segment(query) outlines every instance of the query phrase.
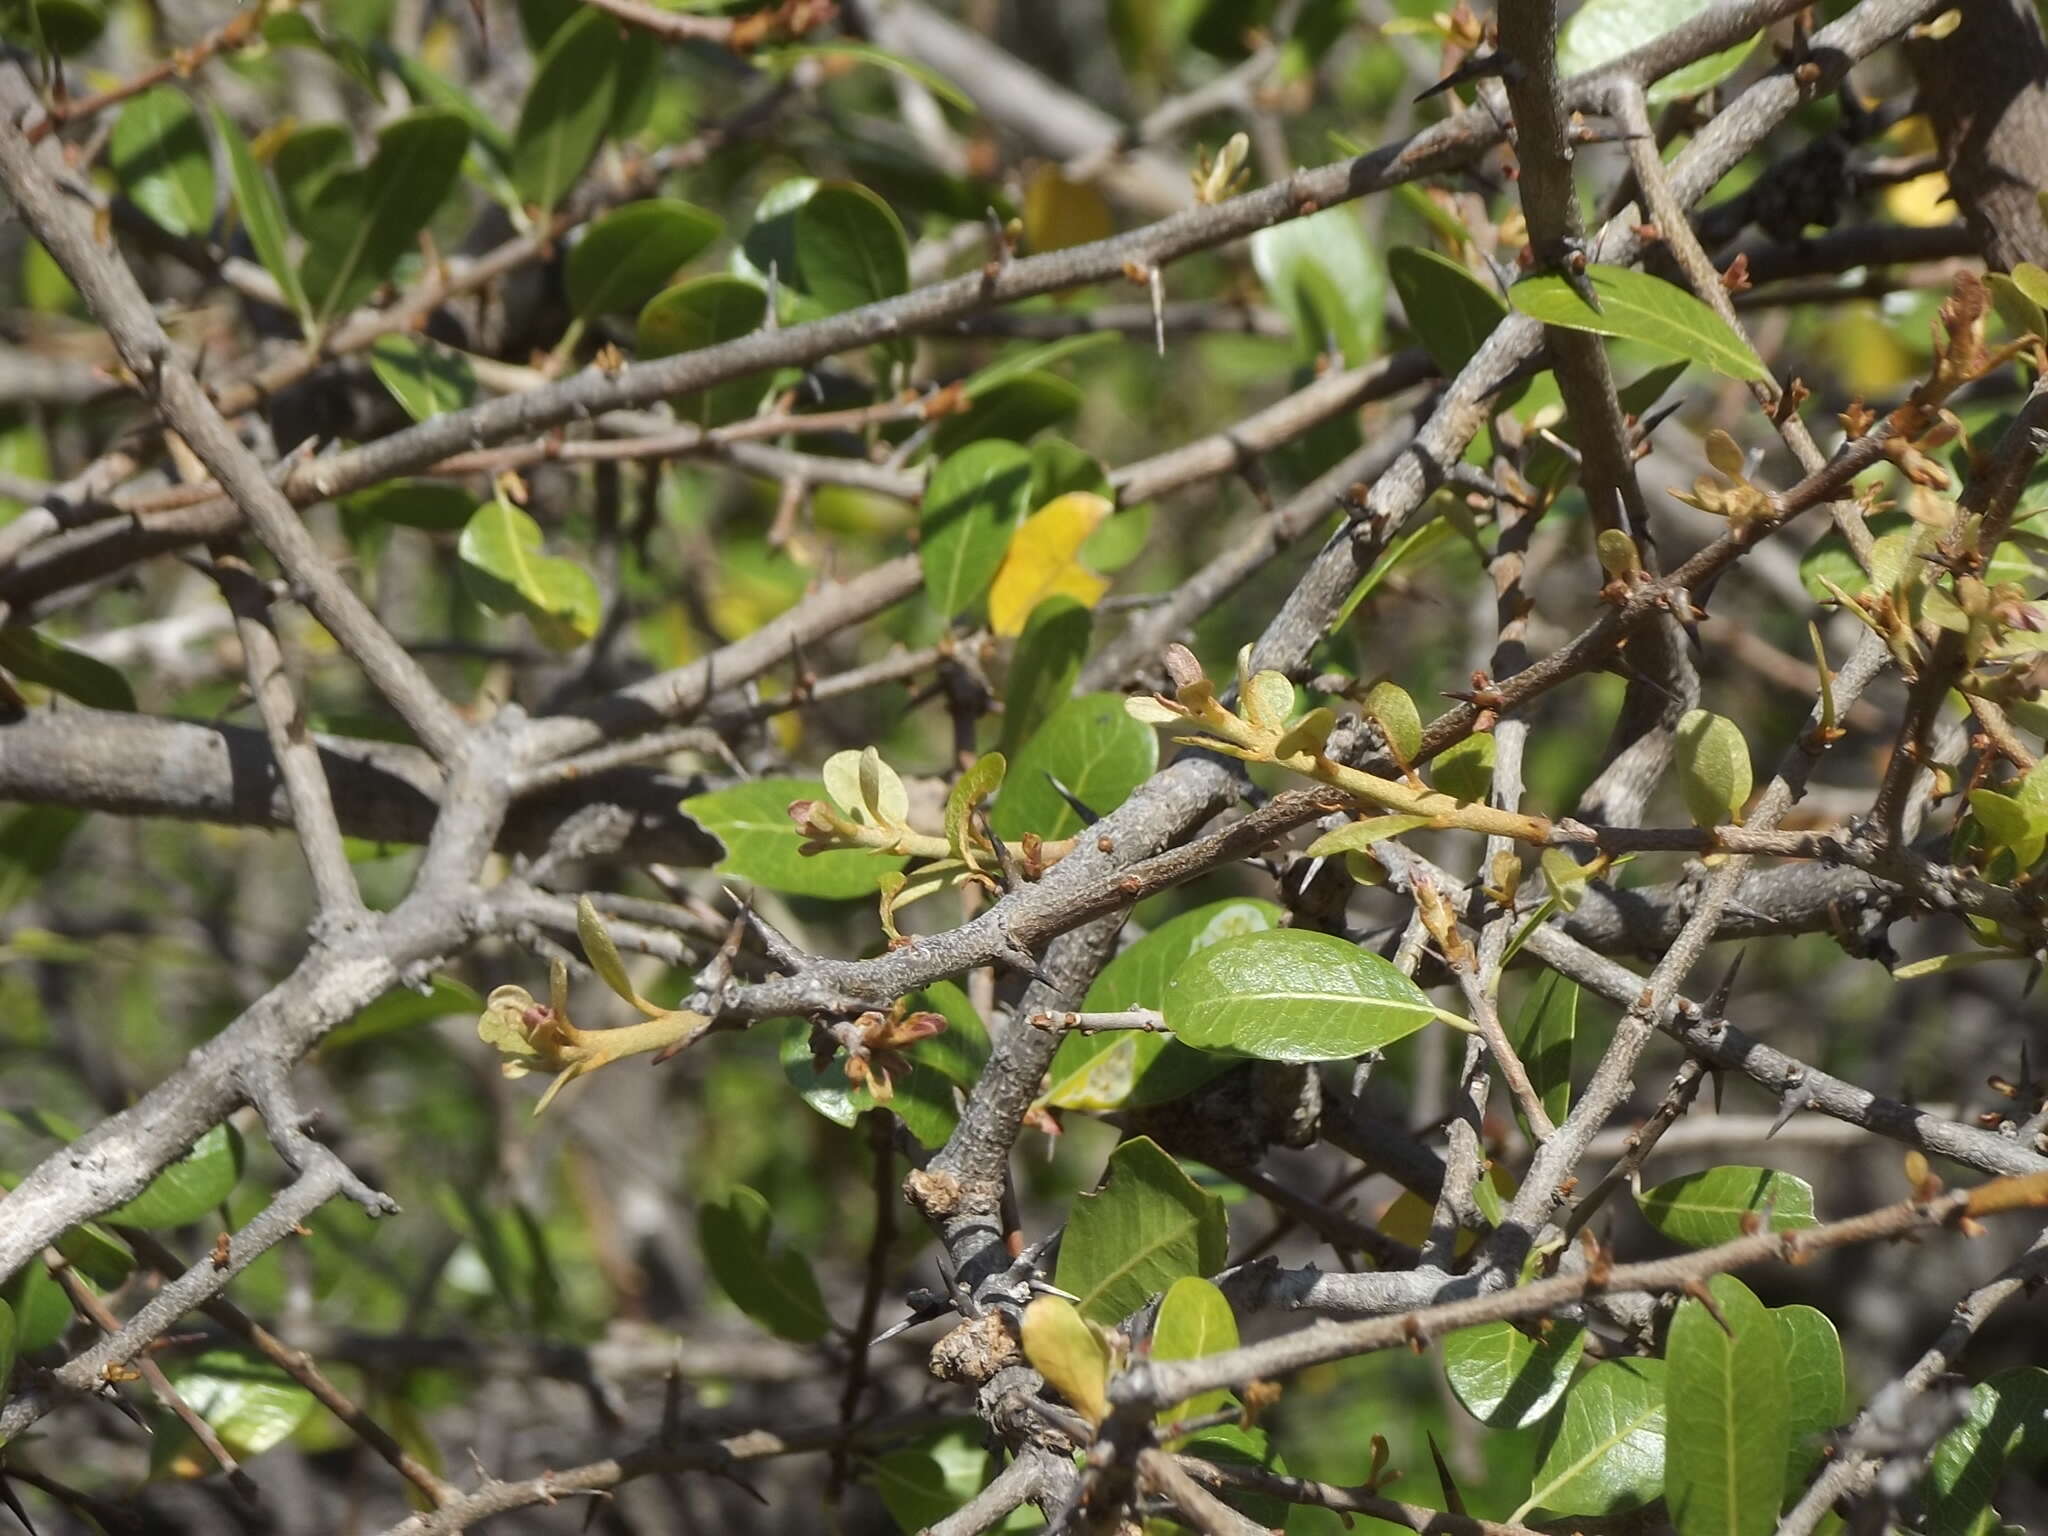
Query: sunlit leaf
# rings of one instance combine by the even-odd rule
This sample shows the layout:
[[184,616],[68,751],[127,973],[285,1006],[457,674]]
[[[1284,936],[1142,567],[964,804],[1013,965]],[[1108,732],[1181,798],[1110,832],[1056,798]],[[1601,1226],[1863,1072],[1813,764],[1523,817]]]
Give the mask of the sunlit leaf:
[[1749,799],[1753,785],[1749,748],[1740,728],[1732,719],[1696,708],[1683,714],[1677,727],[1675,761],[1680,787],[1691,817],[1699,827],[1712,827],[1738,817]]
[[1031,491],[1032,465],[1030,454],[1016,443],[991,439],[970,443],[944,458],[933,468],[921,503],[919,552],[927,590],[938,613],[950,618],[975,604],[995,578],[1027,506]]
[[558,650],[570,650],[592,638],[601,617],[601,599],[590,573],[570,560],[543,554],[541,529],[529,515],[500,498],[480,506],[466,524],[458,544],[461,577],[466,588],[479,603],[499,613],[525,613],[543,642]]
[[721,874],[791,894],[830,899],[847,899],[874,894],[882,874],[901,869],[906,861],[900,856],[883,856],[859,850],[837,850],[806,856],[799,851],[804,840],[787,812],[792,801],[827,798],[823,784],[815,780],[776,778],[755,780],[683,800],[681,810],[724,843],[726,854],[716,867]]
[[[714,273],[685,281],[654,295],[641,310],[636,324],[636,350],[644,361],[709,347],[750,334],[762,324],[767,312],[766,290],[748,279]],[[673,398],[671,404],[678,418],[709,429],[752,416],[765,390],[765,376],[754,372]]]
[[1642,1191],[1637,1199],[1645,1220],[1663,1235],[1692,1247],[1707,1247],[1743,1235],[1744,1217],[1753,1216],[1760,1221],[1768,1209],[1768,1230],[1781,1231],[1815,1225],[1812,1187],[1795,1176],[1760,1167],[1723,1165],[1680,1176]]
[[1109,1371],[1108,1348],[1074,1304],[1059,1296],[1038,1296],[1024,1311],[1020,1332],[1025,1356],[1048,1384],[1091,1423],[1098,1423],[1108,1416],[1107,1386]]
[[595,220],[568,253],[564,266],[564,280],[573,314],[582,321],[611,312],[638,312],[675,273],[721,234],[723,223],[713,214],[679,199],[655,198],[629,204]]
[[1436,1011],[1418,987],[1385,959],[1336,936],[1307,929],[1249,934],[1193,953],[1175,974],[1167,990],[1164,1010],[1168,1024],[1182,1043],[1201,1049],[1294,1062],[1347,1059],[1389,1044],[1432,1022]]
[[1544,1419],[1565,1391],[1585,1345],[1583,1328],[1555,1322],[1535,1339],[1508,1322],[1492,1322],[1448,1333],[1442,1340],[1445,1374],[1460,1402],[1480,1422],[1494,1428],[1522,1428]]
[[1125,1141],[1110,1156],[1104,1187],[1079,1197],[1069,1217],[1060,1248],[1055,1284],[1078,1297],[1079,1315],[1104,1325],[1118,1323],[1183,1276],[1211,1274],[1222,1268],[1226,1255],[1226,1219],[1222,1199],[1198,1186],[1171,1157],[1148,1138]]
[[1681,1301],[1670,1326],[1666,1347],[1668,1399],[1665,1498],[1681,1536],[1768,1536],[1776,1528],[1786,1473],[1787,1395],[1782,1346],[1775,1318],[1739,1280],[1719,1274],[1706,1282],[1721,1317],[1694,1298]]
[[1078,563],[1081,546],[1113,509],[1107,498],[1089,493],[1067,493],[1030,515],[1016,528],[993,580],[989,598],[990,625],[998,635],[1020,635],[1032,611],[1047,598],[1064,595],[1091,609],[1108,589],[1107,580]]
[[1603,1515],[1637,1508],[1659,1498],[1664,1482],[1666,1361],[1631,1358],[1598,1362],[1568,1389],[1561,1412],[1544,1446],[1528,1500],[1514,1519],[1537,1507],[1563,1514]]
[[166,84],[134,96],[121,107],[108,143],[108,163],[125,194],[157,223],[177,236],[203,236],[212,227],[216,191],[212,157],[198,114],[182,90]]
[[1093,694],[1071,699],[1057,707],[1011,758],[1002,791],[990,812],[995,833],[1012,843],[1031,831],[1048,840],[1067,836],[1079,830],[1083,820],[1054,785],[1054,779],[1098,817],[1116,808],[1157,766],[1158,736],[1126,714],[1119,694]]
[[1769,376],[1760,359],[1718,314],[1682,288],[1635,270],[1595,264],[1585,271],[1600,304],[1598,311],[1589,306],[1564,277],[1546,274],[1524,279],[1509,291],[1516,309],[1550,325],[1630,340],[1697,361],[1736,380],[1758,380]]

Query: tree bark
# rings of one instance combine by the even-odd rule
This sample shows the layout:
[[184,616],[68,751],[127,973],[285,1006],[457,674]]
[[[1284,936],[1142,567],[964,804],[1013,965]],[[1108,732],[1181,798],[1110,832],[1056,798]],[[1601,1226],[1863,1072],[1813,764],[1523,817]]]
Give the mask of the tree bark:
[[1944,38],[1908,41],[1905,50],[1917,81],[1919,105],[1931,118],[1952,190],[1990,268],[2006,271],[2023,260],[2048,265],[2048,225],[2037,195],[2048,186],[2048,49],[2033,0],[1973,0],[1962,6],[1962,24]]

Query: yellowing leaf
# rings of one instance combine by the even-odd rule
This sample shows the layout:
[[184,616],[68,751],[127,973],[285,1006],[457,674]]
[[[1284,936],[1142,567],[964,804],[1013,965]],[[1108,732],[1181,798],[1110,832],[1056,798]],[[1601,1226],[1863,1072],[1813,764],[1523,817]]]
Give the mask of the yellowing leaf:
[[1110,210],[1100,191],[1092,184],[1069,181],[1055,164],[1046,164],[1034,173],[1027,187],[1023,217],[1026,242],[1032,251],[1040,253],[1109,238],[1115,231]]
[[1106,1391],[1110,1362],[1107,1347],[1071,1302],[1055,1296],[1039,1296],[1025,1309],[1020,1330],[1023,1350],[1033,1366],[1071,1404],[1094,1424],[1108,1417],[1109,1407]]
[[1056,498],[1019,524],[994,580],[989,599],[990,624],[998,636],[1020,635],[1032,611],[1047,598],[1064,595],[1091,609],[1107,590],[1109,581],[1079,563],[1079,549],[1113,509],[1107,498],[1091,492],[1072,492]]

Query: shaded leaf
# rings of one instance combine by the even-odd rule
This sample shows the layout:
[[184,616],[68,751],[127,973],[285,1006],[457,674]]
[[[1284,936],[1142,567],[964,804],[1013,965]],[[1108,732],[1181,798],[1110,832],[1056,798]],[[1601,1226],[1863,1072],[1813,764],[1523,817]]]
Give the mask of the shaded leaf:
[[1079,1297],[1080,1316],[1106,1325],[1120,1322],[1183,1276],[1209,1274],[1221,1269],[1226,1257],[1226,1219],[1222,1199],[1198,1186],[1171,1157],[1148,1138],[1137,1138],[1120,1144],[1110,1155],[1104,1188],[1078,1197],[1062,1237],[1055,1284]]
[[937,611],[949,619],[977,602],[995,578],[1031,495],[1032,463],[1029,453],[1015,443],[992,439],[970,443],[941,460],[932,470],[921,504],[919,550],[926,588]]
[[1357,208],[1347,204],[1267,227],[1254,234],[1249,244],[1254,269],[1274,302],[1293,321],[1308,353],[1335,352],[1354,368],[1371,358],[1379,346],[1386,283],[1384,269],[1367,238]]
[[1088,649],[1093,619],[1086,607],[1068,596],[1053,596],[1035,607],[1019,638],[1004,690],[1004,708],[1000,749],[1007,757],[1070,695]]
[[1401,300],[1411,329],[1445,378],[1455,377],[1509,311],[1505,302],[1464,266],[1436,252],[1418,247],[1396,247],[1387,253],[1388,274]]
[[463,486],[445,481],[422,480],[396,480],[352,494],[342,502],[345,509],[357,517],[435,532],[447,532],[463,529],[477,509],[473,494]]
[[631,51],[652,46],[623,32],[615,18],[590,8],[556,29],[536,60],[534,78],[523,103],[513,138],[512,180],[520,196],[528,203],[549,211],[575,183],[596,154],[613,121]]
[[1450,1332],[1441,1340],[1446,1375],[1457,1398],[1476,1419],[1492,1428],[1520,1429],[1544,1419],[1564,1393],[1584,1348],[1584,1329],[1560,1323],[1550,1324],[1540,1338],[1534,1338],[1507,1322],[1496,1321]]
[[1084,396],[1079,385],[1050,372],[1032,371],[989,386],[964,412],[942,418],[932,438],[936,453],[950,454],[969,442],[995,437],[1023,443],[1041,431],[1064,423],[1078,413]]
[[823,1337],[832,1326],[815,1275],[803,1254],[775,1244],[768,1201],[754,1190],[741,1184],[722,1202],[707,1202],[699,1208],[698,1229],[704,1260],[721,1287],[748,1317],[780,1336],[805,1344]]
[[316,318],[323,323],[365,299],[409,251],[456,183],[469,138],[466,125],[453,113],[429,109],[410,111],[380,130],[377,150],[367,167],[333,172],[319,180],[303,211],[302,226],[308,242],[300,280]]
[[124,676],[115,668],[91,656],[50,639],[25,626],[0,629],[0,668],[24,681],[41,686],[95,708],[132,712],[136,707],[135,694]]
[[[1711,0],[1586,0],[1559,32],[1557,69],[1567,76],[1594,69],[1654,40],[1706,8]],[[1649,85],[1648,98],[1652,105],[1703,92],[1731,75],[1753,48],[1760,34],[1663,76]]]
[[1430,780],[1433,787],[1461,801],[1484,803],[1490,792],[1497,746],[1495,736],[1490,732],[1479,732],[1465,738],[1434,758],[1430,766]]
[[477,382],[469,358],[412,334],[394,333],[377,338],[369,352],[372,369],[389,392],[415,421],[423,421],[467,407],[476,399]]
[[1676,730],[1675,763],[1683,798],[1696,825],[1709,828],[1730,820],[1738,820],[1753,788],[1751,758],[1742,731],[1732,719],[1696,708],[1683,714]]
[[[709,347],[750,334],[762,324],[768,310],[765,289],[744,278],[715,274],[687,280],[655,295],[638,314],[635,349],[644,361]],[[678,419],[709,429],[753,415],[766,387],[765,375],[757,371],[675,397],[670,401]]]
[[1528,993],[1508,1034],[1553,1125],[1562,1124],[1569,1108],[1572,1084],[1572,1063],[1580,989],[1576,982],[1547,970]]
[[907,1052],[911,1071],[891,1074],[892,1098],[885,1105],[876,1099],[867,1083],[856,1084],[845,1075],[843,1056],[835,1055],[817,1065],[810,1047],[811,1027],[805,1020],[791,1020],[780,1040],[779,1057],[785,1077],[814,1111],[837,1124],[851,1129],[863,1112],[883,1108],[896,1115],[919,1144],[935,1149],[944,1145],[957,1123],[954,1089],[956,1080],[932,1062],[946,1053],[932,1049],[945,1035],[919,1042]]
[[2003,1371],[1972,1387],[1966,1420],[1935,1445],[1924,1481],[1927,1529],[1934,1536],[1972,1536],[1984,1528],[1999,1481],[2009,1469],[2040,1469],[2048,1466],[2048,1369],[2032,1365]]
[[1843,1353],[1835,1325],[1825,1314],[1809,1306],[1797,1305],[1771,1309],[1783,1354],[1787,1394],[1787,1446],[1786,1485],[1789,1490],[1802,1485],[1820,1463],[1824,1453],[1823,1436],[1841,1422],[1845,1411],[1846,1388]]
[[304,321],[310,311],[295,264],[290,260],[284,210],[268,174],[256,160],[240,130],[217,108],[212,111],[216,130],[225,147],[236,209],[259,261],[278,283],[290,307]]
[[573,316],[586,321],[602,313],[638,311],[667,284],[672,275],[718,237],[724,225],[715,215],[688,202],[669,198],[656,198],[628,204],[595,221],[568,254],[564,266],[564,279]]
[[123,104],[108,142],[109,164],[124,193],[155,222],[173,234],[190,237],[206,235],[213,222],[216,190],[211,152],[197,112],[181,90],[167,84],[144,92]]
[[908,243],[900,222],[884,200],[865,187],[849,182],[826,182],[818,185],[794,212],[790,236],[796,265],[781,276],[793,287],[807,296],[823,314],[836,313],[900,294],[908,288]]
[[105,1214],[105,1222],[145,1228],[179,1227],[205,1218],[226,1200],[240,1178],[244,1162],[244,1141],[232,1125],[223,1122],[206,1132],[185,1155],[162,1170],[140,1194]]
[[1420,988],[1387,961],[1339,937],[1306,929],[1249,934],[1194,953],[1176,972],[1168,988],[1163,1012],[1178,1040],[1197,1048],[1292,1062],[1345,1059],[1378,1049],[1430,1023],[1436,1012]]

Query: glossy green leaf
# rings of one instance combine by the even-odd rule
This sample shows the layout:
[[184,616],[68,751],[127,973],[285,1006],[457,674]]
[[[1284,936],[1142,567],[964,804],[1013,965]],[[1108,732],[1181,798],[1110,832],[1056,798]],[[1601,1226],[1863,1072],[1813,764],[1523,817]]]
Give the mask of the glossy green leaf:
[[1397,247],[1386,253],[1389,277],[1402,302],[1410,328],[1445,377],[1455,377],[1508,313],[1507,304],[1464,266],[1436,252],[1418,247]]
[[1722,1320],[1717,1320],[1699,1299],[1681,1301],[1668,1332],[1666,1502],[1681,1536],[1768,1536],[1775,1530],[1786,1482],[1787,1391],[1781,1340],[1774,1317],[1739,1280],[1718,1274],[1707,1283]]
[[1786,1429],[1787,1433],[1786,1488],[1799,1488],[1818,1466],[1825,1451],[1824,1436],[1840,1424],[1845,1412],[1846,1385],[1842,1347],[1835,1325],[1825,1314],[1809,1306],[1799,1305],[1771,1309],[1783,1354],[1787,1394]]
[[782,278],[816,304],[828,315],[901,294],[909,287],[908,242],[899,220],[886,202],[866,188],[852,182],[824,182],[795,211],[790,232],[795,266]]
[[417,239],[456,184],[470,135],[458,115],[434,110],[415,110],[392,121],[379,132],[377,151],[365,168],[336,171],[320,180],[305,206],[301,224],[308,241],[300,278],[314,314],[323,323],[360,303],[390,274],[402,256],[415,249]]
[[1973,1536],[1989,1527],[1993,1498],[2002,1477],[2010,1471],[2048,1472],[2048,1369],[2029,1365],[2000,1372],[1972,1388],[1966,1419],[1934,1447],[1923,1486],[1929,1536]]
[[1967,794],[1972,816],[1987,849],[2008,851],[2012,854],[2014,867],[2021,872],[2031,869],[2048,849],[2048,805],[1989,789],[1974,789]]
[[1049,841],[1079,832],[1082,819],[1052,785],[1052,777],[1099,817],[1114,809],[1157,768],[1157,734],[1126,715],[1121,694],[1094,694],[1074,698],[1059,706],[1011,759],[1003,789],[990,814],[995,833],[1011,842],[1032,831]]
[[73,1267],[102,1289],[110,1289],[121,1284],[134,1269],[134,1260],[126,1246],[94,1223],[84,1223],[61,1234],[53,1245]]
[[[980,600],[997,572],[1016,526],[1031,506],[1032,462],[1028,452],[1013,442],[991,439],[970,443],[942,459],[933,468],[921,502],[919,550],[926,588],[936,612],[950,619]],[[1015,744],[1006,731],[1004,753],[1010,756]]]
[[906,861],[901,856],[881,856],[861,850],[837,850],[806,856],[799,851],[803,840],[787,810],[792,801],[826,798],[823,784],[815,780],[779,778],[755,780],[683,800],[681,810],[723,842],[727,853],[715,868],[723,875],[790,894],[828,899],[847,899],[875,894],[881,875],[901,869]]
[[[759,328],[767,313],[767,292],[757,284],[744,278],[714,274],[691,279],[656,294],[640,312],[636,327],[636,350],[645,361],[697,350],[742,337]],[[676,397],[671,403],[678,419],[709,429],[753,415],[767,386],[765,376],[757,371]]]
[[724,225],[714,214],[679,199],[657,198],[628,204],[596,220],[569,253],[564,264],[564,279],[573,316],[583,321],[608,312],[639,312],[679,270],[721,234]]
[[1021,1343],[1025,1356],[1058,1394],[1092,1423],[1100,1423],[1109,1413],[1107,1394],[1110,1360],[1107,1344],[1088,1324],[1082,1312],[1061,1296],[1040,1295],[1026,1307],[1020,1327]]
[[623,32],[616,19],[596,9],[583,11],[555,31],[536,60],[534,78],[523,103],[513,137],[512,179],[517,192],[529,204],[550,211],[579,179],[611,128],[631,50],[651,47],[649,42]]
[[118,670],[102,661],[50,639],[26,627],[0,628],[0,668],[25,682],[36,684],[92,707],[120,711],[133,711],[137,705],[131,686]]
[[966,444],[992,437],[1023,443],[1039,432],[1066,423],[1078,413],[1084,396],[1080,386],[1055,374],[1036,370],[993,385],[963,413],[948,416],[939,422],[933,438],[935,452],[951,454]]
[[1430,766],[1429,776],[1432,787],[1461,801],[1485,803],[1490,793],[1497,747],[1496,739],[1492,732],[1479,732],[1465,738],[1434,758]]
[[295,1432],[317,1405],[312,1393],[276,1365],[230,1350],[212,1350],[185,1364],[167,1365],[167,1373],[183,1398],[213,1430],[227,1448],[240,1459],[250,1459],[283,1442]]
[[1629,1358],[1596,1363],[1568,1388],[1563,1409],[1547,1437],[1527,1502],[1511,1518],[1519,1520],[1536,1507],[1562,1514],[1601,1515],[1624,1512],[1652,1502],[1663,1493],[1665,1453],[1665,1360]]
[[1196,952],[1176,972],[1168,988],[1163,1012],[1178,1040],[1196,1048],[1291,1062],[1348,1059],[1385,1046],[1431,1023],[1436,1011],[1419,988],[1386,960],[1332,934],[1293,929],[1245,935]]
[[401,407],[417,422],[466,408],[475,401],[478,386],[469,358],[416,335],[395,332],[376,339],[368,353],[373,371]]
[[1585,270],[1601,306],[1596,312],[1562,276],[1546,274],[1524,279],[1509,291],[1515,308],[1547,324],[1630,340],[1698,361],[1727,376],[1748,381],[1768,377],[1767,370],[1749,347],[1713,310],[1678,286],[1631,269],[1592,264]]
[[396,480],[349,495],[341,504],[348,513],[365,519],[437,532],[449,532],[463,529],[477,509],[473,494],[459,483],[429,480]]
[[1812,1187],[1797,1177],[1761,1167],[1723,1165],[1674,1178],[1642,1191],[1636,1199],[1646,1222],[1667,1237],[1693,1247],[1711,1246],[1741,1236],[1744,1216],[1770,1209],[1769,1230],[1780,1231],[1815,1225]]
[[[1046,1101],[1054,1106],[1093,1111],[1149,1105],[1174,1099],[1230,1068],[1229,1059],[1193,1049],[1156,1033],[1107,1030],[1096,1035],[1067,1034],[1049,1067]],[[1140,1007],[1161,1009],[1172,977],[1190,955],[1227,939],[1279,927],[1285,911],[1276,904],[1254,898],[1214,902],[1172,918],[1112,958],[1085,996],[1083,1007],[1090,1011],[1120,1011]]]
[[245,1157],[243,1139],[231,1124],[223,1123],[207,1131],[182,1158],[163,1169],[139,1195],[105,1214],[104,1222],[146,1228],[171,1228],[202,1220],[216,1210],[232,1192],[242,1173]]
[[1109,1157],[1105,1186],[1077,1198],[1061,1241],[1055,1284],[1076,1296],[1082,1317],[1108,1326],[1120,1322],[1183,1276],[1211,1274],[1221,1269],[1226,1259],[1226,1218],[1222,1199],[1197,1185],[1170,1156],[1148,1138],[1122,1142]]
[[1087,607],[1069,596],[1055,595],[1037,604],[1018,640],[1004,691],[1004,709],[1000,750],[1008,757],[1069,696],[1089,647],[1093,617]]
[[[1586,0],[1559,32],[1557,69],[1566,77],[1596,68],[1661,36],[1708,7],[1712,0]],[[1753,48],[1760,34],[1670,73],[1650,84],[1647,94],[1652,105],[1703,92],[1730,76]]]
[[[1192,1360],[1238,1347],[1239,1337],[1234,1312],[1224,1294],[1208,1279],[1190,1274],[1173,1282],[1164,1293],[1153,1324],[1150,1353],[1152,1360]],[[1162,1411],[1157,1417],[1159,1424],[1174,1424],[1221,1410],[1230,1401],[1229,1391],[1220,1388],[1189,1398]]]
[[480,506],[466,524],[458,544],[459,570],[464,587],[476,601],[498,613],[525,613],[542,642],[557,650],[571,650],[595,634],[601,615],[601,601],[593,577],[575,562],[543,554],[541,529],[529,515],[500,498]]
[[216,190],[211,152],[198,114],[182,90],[165,84],[132,98],[121,107],[108,144],[109,164],[124,194],[156,223],[173,234],[188,237],[205,236],[213,222]]
[[1379,346],[1386,286],[1385,271],[1367,236],[1357,208],[1346,204],[1261,229],[1249,241],[1253,267],[1274,303],[1292,320],[1308,353],[1336,352],[1352,367],[1373,357]]
[[768,1201],[754,1189],[736,1185],[724,1202],[707,1202],[699,1208],[698,1231],[703,1258],[722,1289],[753,1320],[782,1337],[805,1344],[821,1338],[832,1328],[815,1275],[805,1255],[775,1243]]
[[784,1029],[778,1052],[784,1075],[810,1108],[839,1125],[851,1128],[862,1113],[879,1108],[895,1113],[920,1144],[935,1149],[943,1145],[957,1123],[953,1080],[925,1058],[932,1041],[921,1041],[908,1052],[911,1071],[891,1075],[892,1096],[886,1104],[876,1099],[868,1085],[852,1083],[845,1075],[843,1056],[836,1054],[819,1064],[810,1050],[811,1030],[808,1021],[794,1020]]
[[1680,787],[1689,813],[1697,826],[1709,828],[1739,818],[1753,788],[1752,767],[1748,746],[1740,727],[1732,719],[1700,709],[1686,711],[1677,725],[1674,760]]
[[1507,1033],[1553,1126],[1563,1122],[1570,1105],[1576,1020],[1580,994],[1577,982],[1546,970],[1530,990]]
[[303,320],[310,314],[296,265],[290,259],[285,211],[267,171],[257,161],[241,131],[217,107],[212,110],[216,132],[225,147],[235,207],[259,261],[277,282],[290,308]]
[[1564,1393],[1584,1349],[1584,1329],[1554,1322],[1536,1339],[1507,1322],[1496,1321],[1448,1333],[1441,1342],[1446,1376],[1459,1401],[1480,1422],[1492,1428],[1519,1429],[1538,1422],[1546,1416]]

